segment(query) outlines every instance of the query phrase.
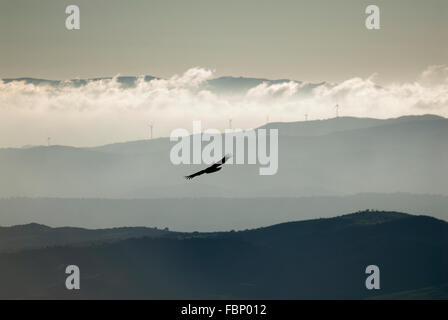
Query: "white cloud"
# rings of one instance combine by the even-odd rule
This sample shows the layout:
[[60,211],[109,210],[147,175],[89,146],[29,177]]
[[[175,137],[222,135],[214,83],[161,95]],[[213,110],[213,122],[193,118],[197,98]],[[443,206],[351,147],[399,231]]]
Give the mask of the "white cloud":
[[420,77],[419,82],[423,84],[424,85],[432,86],[436,85],[447,84],[448,82],[448,66],[444,65],[431,65],[424,71],[422,73]]
[[290,97],[297,93],[299,86],[298,82],[290,81],[286,82],[269,85],[267,82],[264,82],[259,85],[248,90],[247,97],[252,98],[262,99],[275,98],[281,98]]
[[312,88],[309,83],[285,82],[272,84],[265,82],[248,90],[241,96],[218,94],[204,88],[203,84],[214,76],[212,71],[196,67],[188,70],[183,75],[176,75],[168,79],[155,79],[149,82],[140,77],[134,87],[124,88],[116,78],[91,82],[77,87],[68,82],[58,86],[28,84],[23,82],[0,83],[0,146],[18,146],[28,144],[43,144],[50,135],[54,143],[73,145],[95,145],[113,142],[146,138],[149,133],[149,121],[155,124],[154,131],[157,136],[168,136],[172,129],[182,127],[191,129],[192,120],[202,120],[205,127],[225,128],[228,118],[233,118],[234,126],[245,128],[255,127],[263,124],[268,114],[271,121],[302,121],[306,112],[310,119],[321,119],[335,116],[334,104],[339,103],[341,116],[384,117],[394,117],[406,114],[433,113],[448,116],[448,66],[429,66],[414,82],[380,86],[376,84],[374,75],[366,79],[352,78],[337,84],[326,83]]

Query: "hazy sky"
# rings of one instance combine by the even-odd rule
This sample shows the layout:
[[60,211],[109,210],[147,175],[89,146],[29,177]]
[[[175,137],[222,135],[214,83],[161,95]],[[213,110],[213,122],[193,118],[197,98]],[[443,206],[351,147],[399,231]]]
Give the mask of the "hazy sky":
[[[382,118],[431,113],[448,117],[448,0],[348,0],[344,1],[326,0],[237,0],[85,0],[58,1],[52,0],[0,0],[0,78],[30,77],[52,79],[88,78],[121,75],[153,75],[164,79],[149,82],[139,81],[135,88],[123,88],[114,80],[92,82],[84,86],[38,86],[22,82],[0,83],[0,147],[20,146],[30,144],[46,144],[48,137],[52,137],[52,143],[70,145],[95,145],[148,138],[149,122],[155,123],[155,136],[169,136],[172,130],[181,127],[191,129],[192,120],[202,120],[205,128],[224,129],[231,117],[236,128],[251,128],[264,124],[268,115],[271,121],[302,121],[306,113],[310,120],[335,117],[335,104],[339,104],[341,116],[375,117]],[[290,82],[272,85],[263,83],[244,92],[237,98],[216,93],[200,86],[211,79],[223,75],[301,80],[306,83]],[[365,10],[368,4],[377,4],[381,11],[381,30],[367,30],[365,26]],[[81,30],[67,31],[65,7],[73,4],[80,6]],[[328,81],[305,96],[298,95],[307,82]]]
[[[0,77],[32,77],[60,79],[121,75],[151,75],[166,77],[181,73],[195,66],[215,70],[215,76],[226,75],[292,79],[310,81],[341,81],[355,76],[366,77],[378,72],[378,82],[412,81],[429,65],[447,64],[448,0],[368,0],[312,0],[305,1],[295,0],[228,0],[224,1],[206,0],[77,0],[65,1],[43,0],[0,0]],[[81,31],[69,31],[65,29],[65,7],[71,4],[79,5],[81,12]],[[365,28],[365,7],[370,4],[377,4],[381,10],[381,30],[372,31]]]

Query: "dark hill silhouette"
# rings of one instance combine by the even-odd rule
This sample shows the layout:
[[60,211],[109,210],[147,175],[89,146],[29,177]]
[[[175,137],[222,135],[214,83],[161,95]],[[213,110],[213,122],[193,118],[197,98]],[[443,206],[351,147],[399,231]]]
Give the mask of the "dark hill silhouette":
[[[392,212],[365,211],[334,218],[287,223],[259,229],[237,232],[203,233],[192,233],[169,237],[133,239],[89,246],[48,248],[0,255],[0,298],[60,298],[67,299],[90,298],[187,298],[296,299],[362,299],[379,297],[404,298],[422,298],[433,297],[448,299],[443,289],[448,282],[448,223],[426,216],[414,216]],[[77,292],[65,290],[65,266],[69,264],[77,264],[81,270],[81,290]],[[379,265],[381,272],[381,290],[371,291],[365,288],[365,267],[372,264]]]
[[[119,226],[156,226],[160,228],[168,227],[172,230],[187,232],[199,231],[206,232],[215,231],[252,229],[292,221],[332,217],[337,213],[358,211],[367,208],[381,208],[382,210],[407,212],[413,214],[424,214],[448,221],[448,197],[436,195],[394,194],[369,194],[344,196],[297,197],[291,198],[277,197],[255,198],[224,198],[208,197],[196,199],[192,198],[157,199],[77,199],[55,198],[22,198],[0,199],[1,221],[3,225],[13,225],[34,222],[54,226],[71,226],[89,228],[111,228]],[[214,213],[209,213],[212,207]]]
[[177,234],[168,231],[155,228],[135,227],[125,227],[106,229],[98,229],[96,230],[70,227],[51,228],[47,226],[35,223],[14,226],[10,227],[0,227],[0,253],[5,252],[12,252],[27,249],[66,245],[89,245],[92,243],[117,241],[131,238],[148,237],[157,237]]

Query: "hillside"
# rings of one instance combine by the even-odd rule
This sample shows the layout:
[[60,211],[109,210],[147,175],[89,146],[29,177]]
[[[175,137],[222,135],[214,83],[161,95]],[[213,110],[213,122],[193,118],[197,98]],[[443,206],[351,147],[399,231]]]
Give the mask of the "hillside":
[[432,116],[417,116],[387,120],[344,118],[286,124],[274,124],[280,129],[279,144],[279,168],[277,174],[272,176],[259,176],[259,165],[226,165],[224,170],[218,174],[204,176],[194,181],[184,181],[183,176],[202,168],[204,165],[173,165],[169,160],[169,153],[173,144],[166,138],[109,145],[96,148],[77,148],[58,146],[17,149],[0,149],[0,197],[51,197],[84,198],[164,198],[233,197],[237,198],[258,197],[286,197],[340,195],[371,192],[378,193],[405,192],[419,194],[446,194],[448,186],[448,119]]
[[[87,246],[47,248],[0,255],[0,298],[60,298],[67,299],[90,298],[102,299],[107,298],[200,298],[211,299],[230,298],[253,299],[361,299],[385,296],[399,298],[401,292],[413,292],[412,296],[404,293],[402,298],[422,298],[417,292],[427,292],[424,288],[443,288],[448,282],[448,226],[446,222],[425,216],[415,216],[392,212],[366,211],[334,218],[285,223],[269,227],[239,232],[205,233],[191,233],[168,238],[144,238]],[[77,264],[81,270],[81,290],[75,292],[64,289],[65,274],[64,269],[67,264]],[[364,270],[370,264],[379,265],[381,272],[381,290],[367,291],[364,284],[366,276]],[[441,289],[438,298],[448,299]]]
[[139,227],[129,228],[123,227],[119,228],[92,230],[80,228],[66,227],[54,228],[34,223],[24,225],[20,225],[9,227],[0,227],[0,253],[5,252],[11,252],[35,248],[41,248],[54,246],[75,245],[89,245],[93,243],[118,241],[131,238],[168,236],[168,234],[175,234],[168,231],[155,228],[147,228]]

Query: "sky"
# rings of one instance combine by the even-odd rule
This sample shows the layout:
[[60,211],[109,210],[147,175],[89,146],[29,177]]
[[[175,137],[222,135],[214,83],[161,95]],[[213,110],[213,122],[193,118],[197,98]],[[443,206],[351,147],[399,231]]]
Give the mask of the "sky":
[[[334,117],[334,104],[339,103],[341,116],[375,117],[382,118],[431,113],[448,117],[448,2],[443,0],[409,0],[379,1],[345,0],[285,1],[248,0],[240,1],[190,0],[66,1],[0,0],[0,78],[30,77],[62,80],[80,78],[153,75],[162,78],[149,82],[139,81],[135,88],[122,89],[114,78],[89,84],[81,87],[67,86],[60,87],[38,86],[21,82],[5,83],[0,80],[0,147],[15,147],[46,144],[48,136],[54,144],[88,146],[148,138],[150,123],[154,123],[155,137],[168,136],[172,130],[180,127],[190,129],[193,120],[202,120],[204,128],[225,129],[230,117],[237,128],[252,128],[264,124],[268,116],[271,121],[302,121],[306,113],[310,120]],[[263,84],[249,89],[237,97],[219,94],[202,88],[208,80],[225,75],[297,80],[275,85]],[[81,30],[69,31],[65,28],[65,7],[74,4],[80,6]],[[380,8],[381,30],[367,30],[365,26],[365,8],[373,2]],[[305,84],[326,81],[305,97],[296,95]]]
[[[67,1],[39,0],[0,0],[0,78],[31,77],[54,79],[83,78],[120,75],[151,75],[166,78],[197,66],[216,71],[216,76],[226,75],[309,81],[341,81],[356,76],[365,77],[378,72],[378,82],[410,81],[429,65],[447,64],[448,1],[442,0],[372,0],[317,0],[311,1],[289,0],[187,0],[105,0]],[[65,7],[72,4],[78,5],[81,12],[81,30],[69,31],[65,29]],[[365,26],[365,8],[370,4],[377,4],[381,11],[381,30],[367,30]]]

